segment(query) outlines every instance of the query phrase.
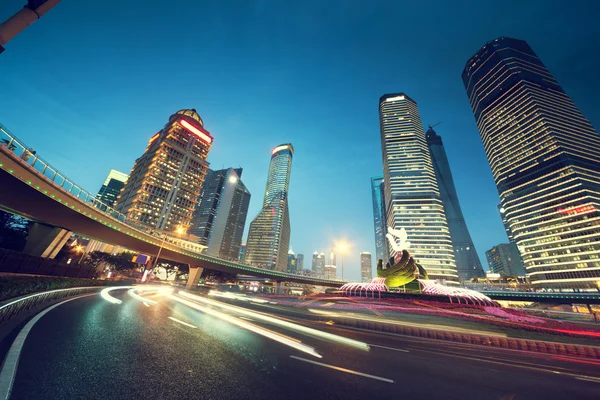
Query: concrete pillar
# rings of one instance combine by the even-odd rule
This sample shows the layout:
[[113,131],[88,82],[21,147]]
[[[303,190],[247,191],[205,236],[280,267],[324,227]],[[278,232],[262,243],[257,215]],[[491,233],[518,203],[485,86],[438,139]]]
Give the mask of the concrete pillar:
[[7,20],[0,24],[0,51],[1,53],[5,44],[51,9],[53,7],[61,1],[59,0],[48,0],[35,10],[30,9],[27,5]]
[[30,255],[40,257],[53,259],[62,248],[70,237],[73,232],[61,228],[34,222],[33,221],[30,225],[26,244],[23,252]]
[[188,280],[186,285],[186,289],[189,289],[194,288],[198,286],[198,283],[203,271],[203,268],[195,266],[189,265],[189,275]]
[[284,295],[285,287],[284,282],[280,281],[276,281],[275,292],[276,295]]

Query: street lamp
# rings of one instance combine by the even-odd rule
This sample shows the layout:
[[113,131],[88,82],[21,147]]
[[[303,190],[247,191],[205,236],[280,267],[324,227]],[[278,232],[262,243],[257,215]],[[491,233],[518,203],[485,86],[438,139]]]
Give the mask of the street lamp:
[[[168,236],[167,234],[164,234],[163,239],[160,246],[155,259],[153,263],[152,267],[150,271],[154,271],[156,267],[162,250]],[[175,233],[179,235],[185,232],[185,228],[184,227],[180,225],[175,229]],[[144,280],[143,276],[142,278],[142,282]]]
[[344,255],[346,251],[347,251],[349,247],[349,243],[344,240],[338,240],[335,244],[335,248],[337,253],[341,255],[341,259],[342,263],[341,266],[342,268],[341,273],[341,277],[343,281],[344,277]]

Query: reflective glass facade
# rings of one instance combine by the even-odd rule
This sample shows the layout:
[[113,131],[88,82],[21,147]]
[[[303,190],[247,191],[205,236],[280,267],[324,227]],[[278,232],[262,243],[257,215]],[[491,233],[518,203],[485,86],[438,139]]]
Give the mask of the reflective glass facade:
[[99,191],[97,197],[102,203],[114,208],[114,206],[122,188],[123,188],[128,178],[128,175],[119,171],[113,169],[110,172]]
[[525,41],[507,38],[500,38],[485,44],[467,63],[462,77],[498,190],[508,227],[521,254],[528,276],[536,287],[590,288],[597,287],[600,277],[600,137],[587,119],[583,116],[546,67]]
[[376,251],[376,259],[387,260],[388,258],[385,254],[385,234],[383,212],[383,198],[382,194],[383,182],[383,176],[371,177],[371,185],[373,208],[373,215]]
[[285,272],[287,268],[287,256],[290,238],[290,225],[288,203],[288,192],[293,153],[293,146],[289,144],[283,144],[273,148],[262,209],[250,225],[247,243],[246,256],[246,262],[257,267]]
[[468,280],[476,276],[479,277],[484,277],[484,272],[466,224],[458,198],[454,183],[452,174],[443,143],[441,137],[430,127],[426,133],[426,139],[428,144],[437,181],[451,237],[454,254],[458,274],[460,282]]
[[189,228],[208,167],[207,158],[213,139],[203,126],[203,122],[195,110],[181,110],[171,116],[165,127],[151,138],[143,155],[135,161],[129,177],[116,203],[116,210],[125,214],[132,221],[137,221],[140,225],[166,231],[173,231],[180,227]]
[[516,244],[512,243],[501,244],[494,247],[486,252],[486,257],[489,267],[492,272],[500,274],[502,276],[525,276],[525,270]]
[[[450,234],[435,174],[417,106],[415,102],[403,93],[385,95],[380,98],[379,107],[380,126],[383,152],[385,213],[387,220],[387,227],[398,230],[405,228],[410,244],[409,252],[428,271],[430,279],[441,279],[449,283],[458,283],[458,278]],[[391,256],[394,254],[389,243],[386,243]]]

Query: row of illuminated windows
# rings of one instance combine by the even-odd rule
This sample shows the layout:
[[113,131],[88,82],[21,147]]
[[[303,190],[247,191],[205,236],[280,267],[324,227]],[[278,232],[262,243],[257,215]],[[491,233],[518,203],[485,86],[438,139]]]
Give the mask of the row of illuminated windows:
[[[585,269],[582,269],[578,271],[574,271],[556,272],[545,274],[537,274],[532,276],[532,280],[569,279],[600,278],[600,270],[596,269],[589,270]],[[600,267],[600,262],[596,262],[592,263],[583,263],[584,266],[579,268],[595,268]]]

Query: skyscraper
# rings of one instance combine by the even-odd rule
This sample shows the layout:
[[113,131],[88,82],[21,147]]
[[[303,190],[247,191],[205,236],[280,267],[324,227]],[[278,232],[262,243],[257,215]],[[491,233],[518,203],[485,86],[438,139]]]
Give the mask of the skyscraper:
[[312,271],[313,275],[318,277],[322,277],[325,271],[324,269],[325,267],[325,255],[326,254],[315,251],[313,254],[312,261]]
[[97,197],[102,203],[110,207],[114,207],[118,196],[121,190],[124,186],[128,178],[128,175],[119,171],[112,169],[109,173],[103,184],[98,192]]
[[384,260],[387,262],[384,249],[386,245],[385,240],[385,233],[383,221],[383,197],[381,192],[383,180],[383,176],[371,177],[371,185],[373,209],[374,230],[375,236],[376,258]]
[[297,259],[295,254],[292,250],[291,247],[288,252],[287,265],[287,272],[290,273],[296,273],[297,271]]
[[600,274],[600,137],[587,119],[583,116],[546,67],[525,41],[507,38],[499,38],[486,44],[467,62],[462,77],[500,197],[509,229],[521,253],[528,276],[535,287],[586,288],[596,287]]
[[238,259],[244,229],[251,195],[241,180],[242,168],[235,169],[231,168],[214,171],[209,169],[195,210],[189,232],[198,237],[198,243],[202,244],[207,246],[207,254],[234,261]]
[[246,244],[244,243],[242,243],[240,247],[238,257],[238,261],[245,263],[246,248]]
[[372,282],[372,260],[370,252],[360,252],[361,275],[361,282]]
[[271,159],[262,209],[250,225],[247,243],[246,261],[255,266],[272,270],[285,271],[287,266],[287,253],[289,248],[290,234],[290,226],[288,204],[288,191],[293,153],[293,146],[289,144],[283,144],[276,147],[272,150]]
[[304,264],[304,255],[300,253],[296,256],[297,273],[301,273],[303,272]]
[[441,137],[430,127],[426,133],[426,139],[429,148],[436,177],[450,233],[458,275],[460,281],[470,280],[473,276],[484,277],[483,269],[472,240],[465,221],[456,191],[452,174],[443,143]]
[[513,235],[507,220],[505,210],[502,206],[502,204],[498,204],[497,206],[504,228],[510,243],[515,243]]
[[486,256],[489,267],[492,272],[497,273],[503,276],[524,276],[525,272],[519,252],[516,245],[513,242],[508,244],[500,244],[487,251],[486,252]]
[[[457,284],[458,280],[451,239],[435,174],[417,106],[413,100],[403,93],[385,95],[380,98],[379,112],[382,147],[383,152],[385,212],[388,229],[406,230],[410,244],[409,252],[428,272],[430,279],[442,279],[448,283]],[[393,255],[391,246],[386,242],[390,255]]]
[[337,266],[336,258],[336,254],[333,251],[333,247],[331,252],[330,250],[328,261],[328,264],[331,265]]
[[126,215],[130,220],[135,221],[141,225],[159,230],[173,231],[179,227],[189,227],[201,188],[209,165],[206,159],[213,140],[212,136],[204,129],[203,121],[195,110],[181,110],[171,116],[163,129],[151,137],[143,155],[135,161],[131,174],[119,196],[115,208]]

